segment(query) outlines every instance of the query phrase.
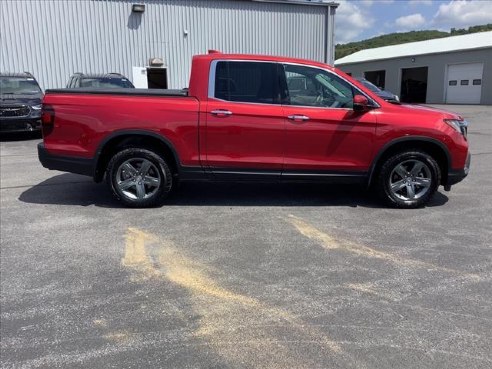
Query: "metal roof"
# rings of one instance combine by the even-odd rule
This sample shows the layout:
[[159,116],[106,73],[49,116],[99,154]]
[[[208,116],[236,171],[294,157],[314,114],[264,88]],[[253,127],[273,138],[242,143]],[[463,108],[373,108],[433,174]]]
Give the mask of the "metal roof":
[[370,61],[422,55],[451,52],[492,47],[492,31],[461,35],[435,39],[376,48],[362,50],[349,55],[335,61],[336,66]]
[[320,0],[316,1],[306,0],[242,0],[244,1],[261,2],[272,3],[287,4],[300,5],[321,6],[336,8],[337,8],[340,4],[334,1]]

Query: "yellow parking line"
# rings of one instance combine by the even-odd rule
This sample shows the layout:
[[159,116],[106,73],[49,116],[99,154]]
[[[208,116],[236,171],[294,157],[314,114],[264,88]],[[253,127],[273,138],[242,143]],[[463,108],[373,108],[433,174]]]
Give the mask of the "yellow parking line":
[[[307,324],[287,311],[271,306],[256,299],[230,290],[222,286],[210,276],[210,268],[183,255],[182,251],[170,241],[160,239],[155,235],[133,228],[129,228],[126,235],[125,254],[122,260],[122,265],[133,270],[137,277],[132,279],[141,282],[148,278],[161,278],[167,280],[188,291],[195,311],[200,317],[199,324],[194,335],[199,338],[208,340],[218,353],[229,360],[241,362],[260,363],[259,368],[288,367],[309,368],[316,364],[308,357],[302,357],[293,354],[289,344],[293,340],[280,340],[272,330],[272,326],[292,331],[295,342],[309,342],[346,360],[350,367],[364,368],[360,362],[356,363],[342,351],[342,347],[317,328]],[[230,342],[235,342],[239,345],[248,345],[248,349],[240,350]],[[151,244],[155,256],[154,261],[146,248]],[[264,356],[264,363],[260,358]]]
[[161,273],[155,266],[147,252],[145,243],[158,241],[156,240],[158,239],[151,235],[134,228],[128,228],[126,235],[124,256],[120,263],[124,266],[131,268],[138,272],[133,279],[136,280],[145,280],[157,276]]
[[457,270],[439,266],[431,263],[394,255],[390,253],[382,251],[363,245],[358,244],[347,240],[339,240],[328,234],[321,231],[300,218],[290,214],[285,220],[295,227],[300,234],[316,242],[325,249],[330,250],[340,249],[340,250],[352,253],[356,255],[365,257],[379,259],[399,265],[416,268],[422,268],[442,271],[448,273],[461,275],[474,280],[480,280],[479,276],[475,274],[463,272]]

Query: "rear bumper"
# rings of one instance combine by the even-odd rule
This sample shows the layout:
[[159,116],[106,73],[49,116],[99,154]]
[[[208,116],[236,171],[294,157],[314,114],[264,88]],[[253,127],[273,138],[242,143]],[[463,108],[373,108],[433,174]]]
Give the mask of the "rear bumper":
[[3,133],[12,132],[10,133],[21,132],[25,132],[40,131],[41,127],[41,121],[39,117],[37,118],[20,118],[12,119],[4,118],[0,119],[0,132]]
[[74,173],[93,177],[94,173],[94,160],[90,159],[75,157],[71,157],[55,155],[49,153],[45,148],[43,143],[38,143],[38,156],[41,163],[44,167],[51,170],[55,170]]
[[471,161],[471,157],[470,153],[468,153],[464,168],[463,169],[455,170],[450,170],[448,174],[447,183],[444,185],[451,186],[460,182],[468,175],[470,167]]

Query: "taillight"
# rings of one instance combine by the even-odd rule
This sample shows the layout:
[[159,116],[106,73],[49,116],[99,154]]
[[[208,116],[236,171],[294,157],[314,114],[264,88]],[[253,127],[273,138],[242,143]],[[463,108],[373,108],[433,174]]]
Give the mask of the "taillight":
[[50,134],[51,134],[54,128],[55,112],[51,105],[42,104],[42,108],[41,115],[42,129],[43,137],[45,137]]

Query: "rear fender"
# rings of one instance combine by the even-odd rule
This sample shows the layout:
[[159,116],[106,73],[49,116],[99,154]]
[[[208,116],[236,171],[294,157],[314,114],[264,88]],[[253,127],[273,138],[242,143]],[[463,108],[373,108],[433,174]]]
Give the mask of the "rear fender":
[[133,140],[149,138],[156,140],[161,144],[163,149],[168,150],[172,157],[173,163],[170,164],[176,172],[179,172],[181,166],[179,157],[173,144],[166,138],[161,135],[154,132],[143,130],[124,130],[115,132],[107,136],[99,145],[94,158],[94,162],[96,163],[94,173],[94,180],[97,182],[101,182],[103,178],[107,163],[109,162],[111,154],[112,154],[116,147],[125,142],[126,137],[130,143]]

